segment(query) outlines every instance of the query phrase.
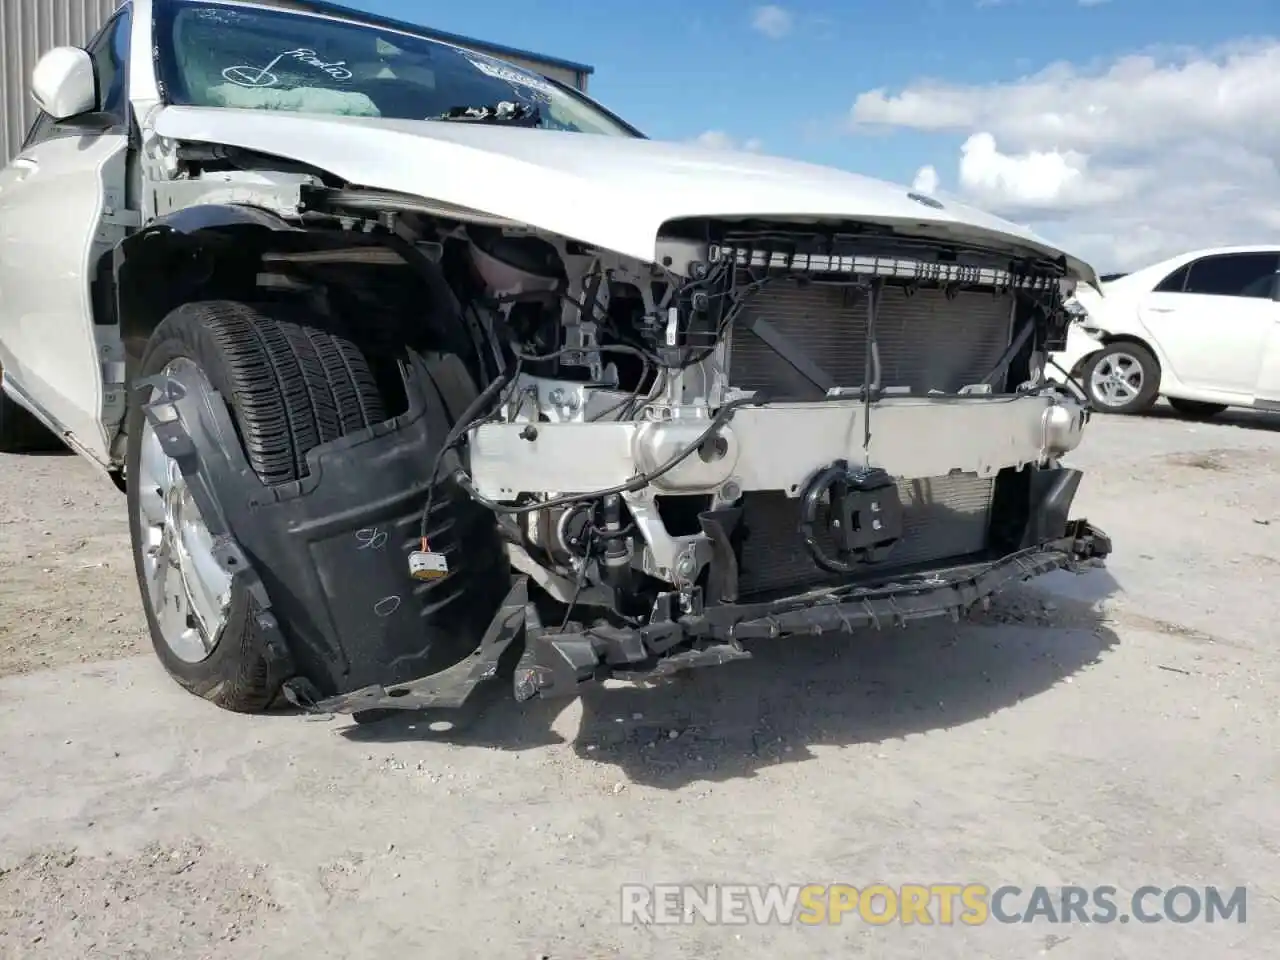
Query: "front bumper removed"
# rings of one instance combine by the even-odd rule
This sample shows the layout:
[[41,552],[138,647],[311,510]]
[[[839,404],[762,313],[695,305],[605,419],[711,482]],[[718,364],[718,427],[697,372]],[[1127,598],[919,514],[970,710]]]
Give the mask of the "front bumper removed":
[[440,673],[391,687],[374,685],[320,701],[314,708],[325,713],[353,713],[389,709],[411,710],[461,707],[480,684],[498,675],[500,662],[523,641],[523,650],[515,667],[513,684],[516,700],[577,695],[584,684],[608,678],[643,679],[667,676],[678,671],[748,659],[752,655],[743,642],[901,626],[916,620],[959,616],[1007,586],[1059,569],[1079,571],[1098,564],[1112,551],[1109,537],[1083,519],[1069,522],[1062,537],[993,559],[897,578],[885,583],[834,588],[762,603],[711,605],[690,613],[659,609],[647,625],[631,628],[608,625],[564,630],[543,625],[528,594],[528,578],[518,577],[477,649],[468,659]]

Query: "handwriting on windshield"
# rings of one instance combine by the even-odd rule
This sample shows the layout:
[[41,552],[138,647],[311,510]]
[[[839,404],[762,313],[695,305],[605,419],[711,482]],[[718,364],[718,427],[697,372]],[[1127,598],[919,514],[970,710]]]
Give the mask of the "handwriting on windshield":
[[304,64],[325,73],[334,80],[350,80],[353,76],[352,71],[346,68],[345,61],[326,62],[318,56],[317,51],[304,48],[281,52],[265,66],[238,65],[225,68],[221,75],[228,81],[239,86],[252,88],[271,87],[279,83],[279,76],[272,71],[283,61],[290,61]]
[[476,69],[492,78],[506,82],[516,88],[524,87],[539,92],[546,92],[550,90],[550,85],[545,81],[531,74],[510,67],[499,62],[481,58],[473,54],[466,58]]

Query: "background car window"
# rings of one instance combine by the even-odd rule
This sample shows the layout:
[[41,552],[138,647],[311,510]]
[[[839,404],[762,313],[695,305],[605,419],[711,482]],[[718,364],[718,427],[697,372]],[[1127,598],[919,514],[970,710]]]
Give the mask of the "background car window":
[[1185,289],[1186,293],[1253,298],[1271,298],[1274,292],[1276,271],[1280,261],[1280,257],[1271,253],[1220,255],[1202,258],[1191,265]]
[[1154,292],[1161,292],[1165,293],[1178,292],[1183,292],[1189,269],[1189,265],[1184,265],[1171,273],[1154,288]]
[[439,42],[364,25],[282,10],[206,4],[192,1],[162,7],[157,36],[161,74],[167,103],[420,120],[435,120],[455,108],[492,106],[507,100],[537,108],[543,128],[631,137],[637,135],[600,110],[529,71],[493,58]]

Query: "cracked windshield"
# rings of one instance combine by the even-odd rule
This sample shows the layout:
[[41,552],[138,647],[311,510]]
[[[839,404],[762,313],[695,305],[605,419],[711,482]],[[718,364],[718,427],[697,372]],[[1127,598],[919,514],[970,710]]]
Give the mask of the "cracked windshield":
[[564,131],[621,136],[635,135],[603,112],[538,75],[498,59],[433,40],[319,16],[272,10],[234,9],[213,3],[179,5],[160,32],[162,69],[169,101],[176,104],[412,120],[440,120],[501,123]]

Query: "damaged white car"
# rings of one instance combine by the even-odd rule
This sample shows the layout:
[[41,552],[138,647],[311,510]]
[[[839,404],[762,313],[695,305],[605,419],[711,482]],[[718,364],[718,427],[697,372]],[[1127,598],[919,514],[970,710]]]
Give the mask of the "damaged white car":
[[137,575],[156,652],[178,683],[230,710],[261,711],[277,700],[369,718],[384,709],[459,705],[482,679],[507,675],[518,698],[572,694],[594,679],[650,677],[750,656],[752,644],[962,613],[1011,581],[1102,562],[1110,540],[1069,510],[1082,475],[1059,461],[1080,442],[1087,410],[1043,376],[1046,352],[1061,349],[1068,324],[1063,297],[1097,279],[1090,267],[1011,223],[850,173],[778,159],[652,141],[578,91],[396,23],[306,0],[131,0],[88,48],[51,50],[35,67],[32,90],[43,111],[20,155],[0,175],[0,354],[5,394],[0,445],[31,445],[35,421],[126,487]]

